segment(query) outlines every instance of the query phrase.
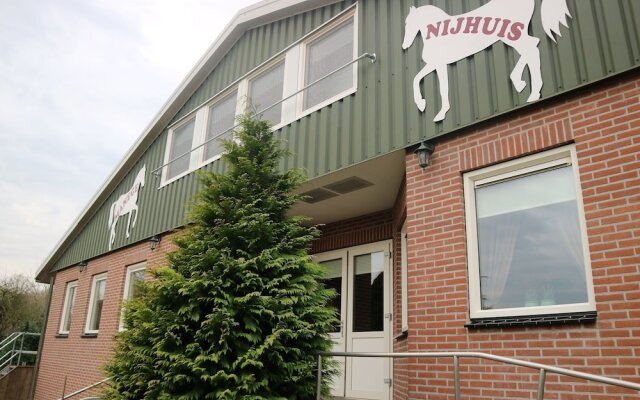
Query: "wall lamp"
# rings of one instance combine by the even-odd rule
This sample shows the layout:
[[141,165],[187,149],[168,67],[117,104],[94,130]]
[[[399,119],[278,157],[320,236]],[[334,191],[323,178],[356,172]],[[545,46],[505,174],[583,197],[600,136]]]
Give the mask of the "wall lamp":
[[150,244],[150,248],[152,251],[156,249],[161,240],[161,237],[158,235],[153,235],[149,240]]
[[77,268],[78,266],[79,272],[84,272],[86,269],[88,265],[89,264],[85,261],[81,261],[83,262],[78,263]]
[[429,164],[430,155],[431,156],[435,149],[435,145],[428,143],[423,141],[420,145],[414,152],[418,159],[419,164],[422,169],[426,168]]

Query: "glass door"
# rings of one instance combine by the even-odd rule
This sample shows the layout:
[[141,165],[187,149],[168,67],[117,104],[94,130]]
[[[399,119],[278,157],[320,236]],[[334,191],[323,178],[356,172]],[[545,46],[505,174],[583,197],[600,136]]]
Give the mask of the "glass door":
[[[327,276],[325,282],[326,286],[335,290],[337,294],[332,300],[331,305],[336,309],[340,323],[330,335],[333,342],[332,352],[342,352],[346,351],[345,332],[347,304],[346,300],[347,296],[347,250],[338,250],[314,256],[315,261],[327,268]],[[345,395],[344,380],[344,375],[345,365],[344,358],[338,358],[340,374],[333,378],[332,391],[332,396],[342,397]]]
[[[390,348],[390,331],[391,325],[390,302],[390,241],[360,246],[349,249],[348,289],[349,287],[346,337],[346,352],[388,352]],[[390,392],[391,360],[382,358],[347,358],[346,365],[345,396],[367,399],[389,399]]]
[[[390,302],[391,285],[390,274],[390,249],[391,243],[387,241],[324,253],[315,256],[315,260],[326,267],[328,272],[325,284],[338,292],[332,303],[339,315],[340,323],[331,335],[334,343],[333,352],[388,352],[390,348],[390,333],[391,325]],[[355,397],[361,399],[385,400],[390,398],[389,378],[391,377],[391,360],[378,358],[338,358],[342,373],[334,378],[332,394],[338,397]]]

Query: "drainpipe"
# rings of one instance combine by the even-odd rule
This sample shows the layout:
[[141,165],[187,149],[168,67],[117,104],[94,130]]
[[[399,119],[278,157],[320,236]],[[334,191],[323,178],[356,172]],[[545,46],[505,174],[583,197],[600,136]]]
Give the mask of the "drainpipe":
[[44,320],[42,326],[37,356],[32,378],[28,399],[33,400],[35,395],[35,391],[41,358],[44,342],[46,331],[47,322],[50,311],[53,288],[55,281],[55,275],[50,278],[50,280],[47,297],[47,301],[45,311]]

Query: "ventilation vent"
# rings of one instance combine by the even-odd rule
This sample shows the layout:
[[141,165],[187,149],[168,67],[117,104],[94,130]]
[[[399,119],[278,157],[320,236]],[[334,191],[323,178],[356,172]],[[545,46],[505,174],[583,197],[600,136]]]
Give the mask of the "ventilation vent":
[[370,182],[355,176],[348,178],[325,186],[323,187],[330,190],[341,194],[345,194],[365,188],[374,185]]
[[301,194],[302,196],[307,197],[303,200],[307,203],[312,204],[334,197],[338,196],[338,195],[328,190],[322,188],[318,188]]

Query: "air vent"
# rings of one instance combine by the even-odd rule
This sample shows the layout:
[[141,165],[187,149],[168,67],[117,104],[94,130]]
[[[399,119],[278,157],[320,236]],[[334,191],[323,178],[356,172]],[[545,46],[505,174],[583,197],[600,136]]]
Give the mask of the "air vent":
[[322,188],[318,188],[301,194],[302,196],[307,197],[303,201],[308,202],[306,203],[312,204],[332,198],[338,195]]
[[370,182],[355,176],[348,178],[325,186],[323,187],[330,190],[341,194],[345,194],[368,187],[374,184]]

